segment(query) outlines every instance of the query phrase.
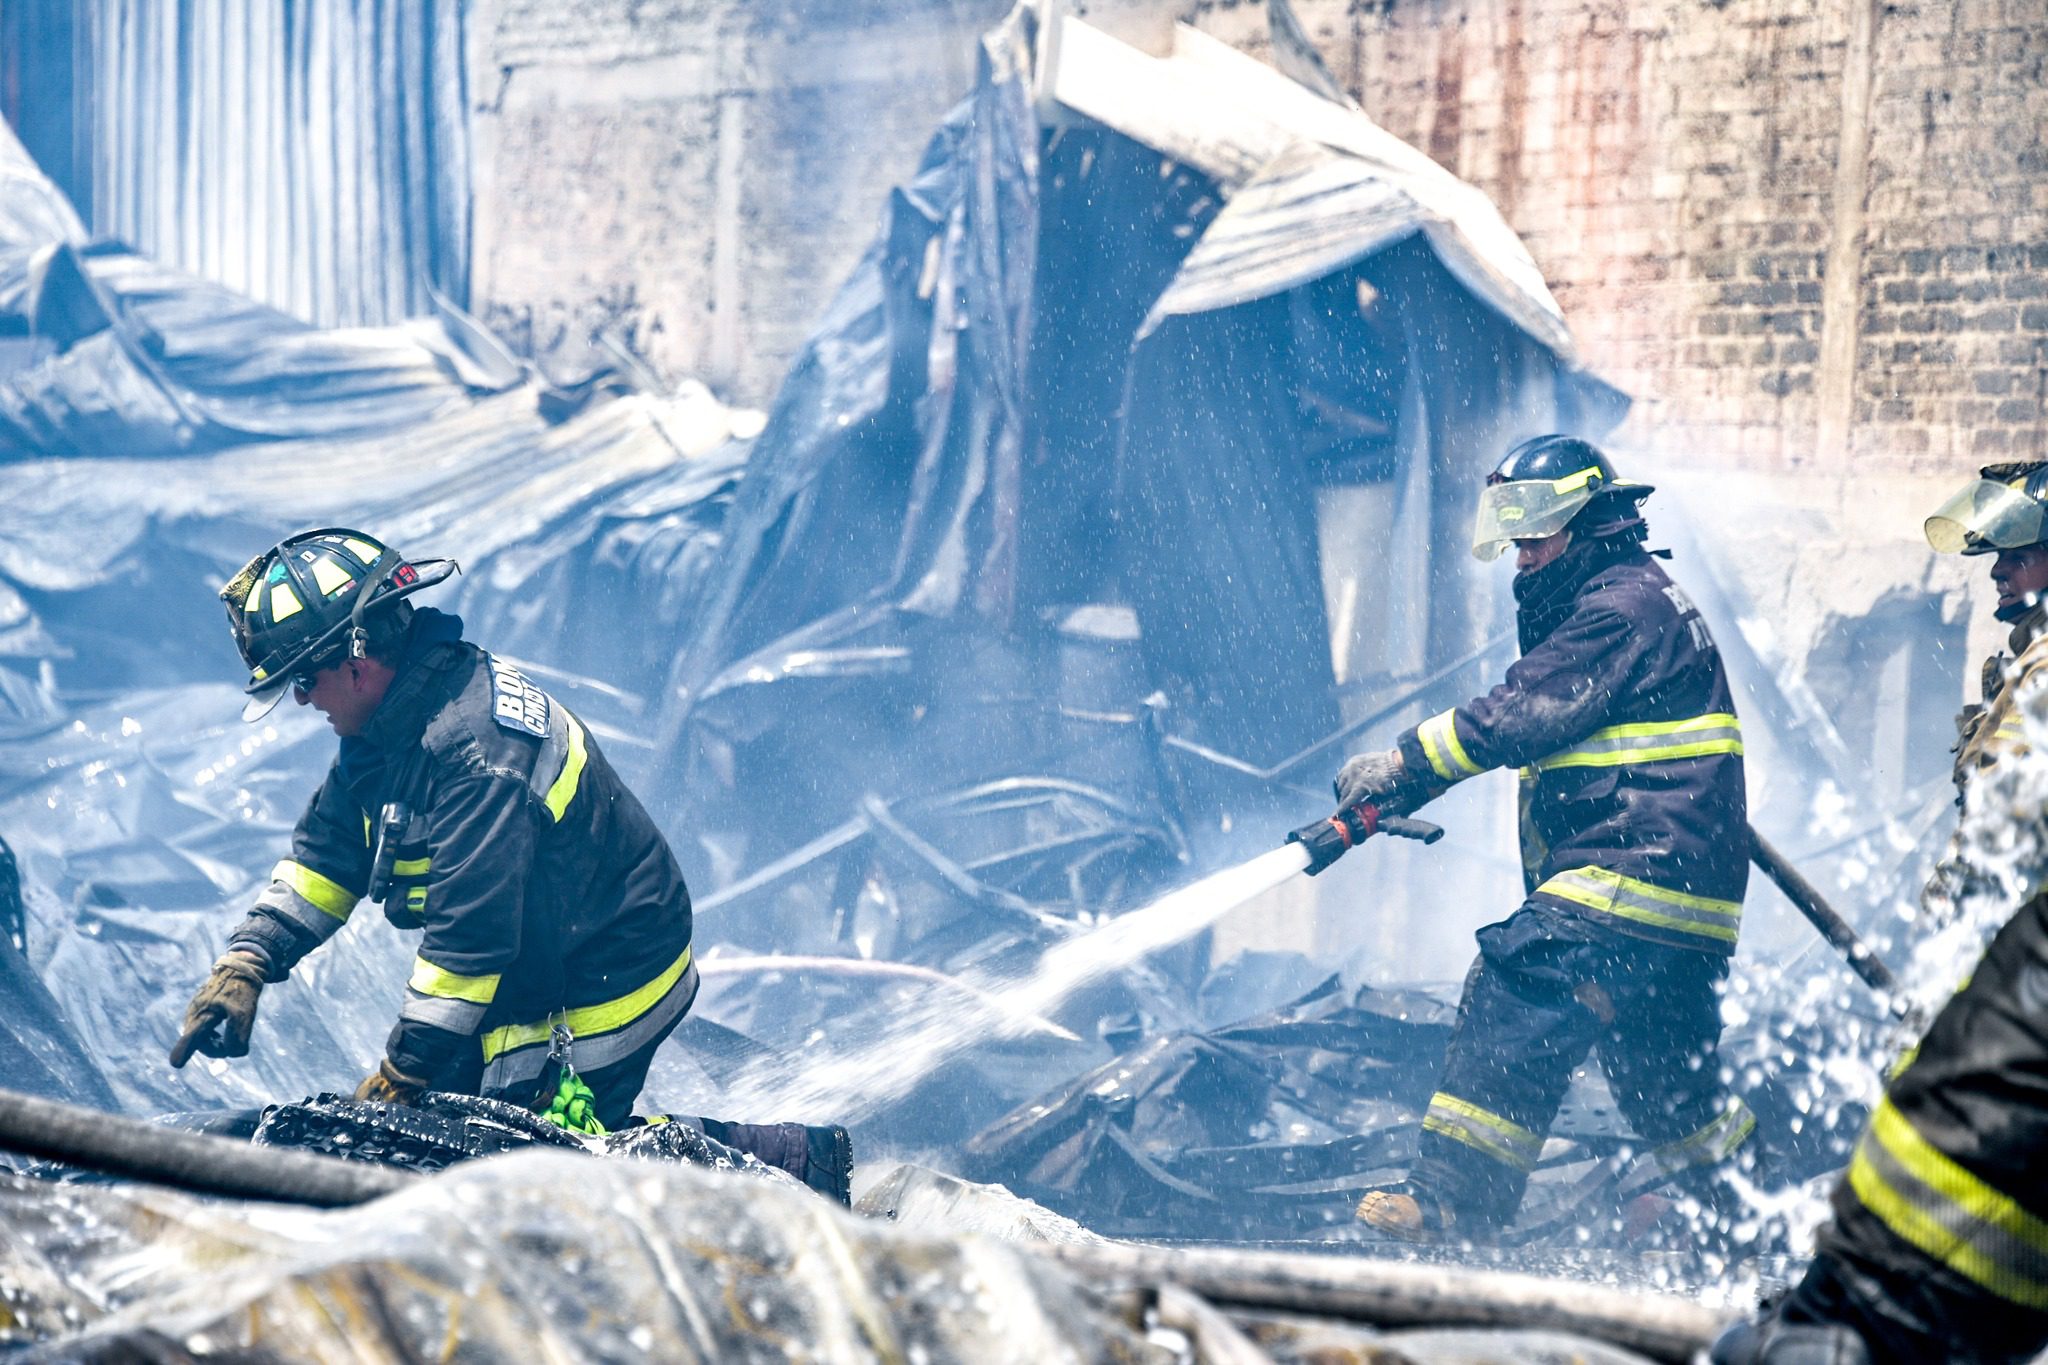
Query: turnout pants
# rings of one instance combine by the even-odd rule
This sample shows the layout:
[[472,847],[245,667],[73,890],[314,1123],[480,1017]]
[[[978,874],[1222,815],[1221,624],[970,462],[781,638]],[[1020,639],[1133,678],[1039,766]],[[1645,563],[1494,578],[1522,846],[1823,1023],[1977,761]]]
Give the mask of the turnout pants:
[[1724,1094],[1719,1082],[1718,1046],[1721,1027],[1716,988],[1726,971],[1726,958],[1696,949],[1668,946],[1615,933],[1532,900],[1507,919],[1479,932],[1480,954],[1467,979],[1437,1092],[1429,1102],[1411,1180],[1442,1203],[1456,1231],[1485,1233],[1512,1219],[1574,1069],[1596,1050],[1622,1112],[1638,1137],[1654,1146],[1633,1169],[1625,1189],[1640,1189],[1690,1177],[1704,1186],[1755,1129],[1748,1107]]
[[1891,1081],[1834,1195],[1834,1219],[1820,1234],[1817,1260],[1777,1312],[1787,1323],[1841,1323],[1859,1332],[1876,1362],[1932,1361],[2019,1362],[2048,1347],[2048,896],[2036,896],[1998,933],[1971,979],[1933,1022],[1911,1062]]

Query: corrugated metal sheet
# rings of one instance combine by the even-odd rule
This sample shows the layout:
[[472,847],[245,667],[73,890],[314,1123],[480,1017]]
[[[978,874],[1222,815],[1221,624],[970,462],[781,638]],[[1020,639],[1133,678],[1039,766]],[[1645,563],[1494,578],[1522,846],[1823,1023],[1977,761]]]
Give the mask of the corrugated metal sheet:
[[460,0],[77,0],[90,14],[80,40],[91,47],[90,84],[76,96],[87,105],[93,230],[128,242],[150,257],[229,285],[253,298],[323,326],[377,324],[429,313],[428,285],[460,301],[467,293],[469,221],[467,123]]

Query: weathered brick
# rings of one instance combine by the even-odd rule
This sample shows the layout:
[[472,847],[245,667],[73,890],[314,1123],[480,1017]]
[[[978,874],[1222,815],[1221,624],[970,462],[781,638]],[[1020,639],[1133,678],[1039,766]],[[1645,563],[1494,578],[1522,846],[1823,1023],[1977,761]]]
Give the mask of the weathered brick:
[[2012,391],[2017,378],[2014,372],[1999,370],[1977,372],[1973,377],[1973,385],[1977,392],[1994,397],[2006,395]]
[[1997,420],[2010,423],[2030,423],[2039,419],[2041,410],[2038,400],[2031,398],[2013,398],[2000,403],[1996,410]]

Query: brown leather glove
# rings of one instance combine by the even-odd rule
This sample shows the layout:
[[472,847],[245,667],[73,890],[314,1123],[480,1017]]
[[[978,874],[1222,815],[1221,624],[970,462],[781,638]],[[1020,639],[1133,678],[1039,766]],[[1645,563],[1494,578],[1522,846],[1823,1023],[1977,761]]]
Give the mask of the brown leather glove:
[[410,1105],[430,1087],[427,1081],[401,1071],[386,1057],[381,1061],[378,1071],[363,1081],[355,1091],[354,1099],[358,1101]]
[[189,1003],[180,1034],[168,1057],[173,1068],[182,1068],[195,1050],[214,1057],[238,1057],[247,1055],[260,992],[264,984],[264,970],[254,958],[240,952],[230,952],[216,962],[209,977]]

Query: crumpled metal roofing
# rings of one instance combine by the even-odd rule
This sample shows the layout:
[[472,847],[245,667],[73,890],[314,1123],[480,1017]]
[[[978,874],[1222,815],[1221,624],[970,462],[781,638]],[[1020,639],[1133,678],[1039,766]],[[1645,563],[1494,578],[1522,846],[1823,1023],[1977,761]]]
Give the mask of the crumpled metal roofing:
[[1472,292],[1574,367],[1578,358],[1562,313],[1528,250],[1487,196],[1379,126],[1354,106],[1334,100],[1187,24],[1177,25],[1170,54],[1152,57],[1071,16],[1065,16],[1056,37],[1041,47],[1040,83],[1055,101],[1210,175],[1226,200],[1151,311],[1146,332],[1166,316],[1215,310],[1284,291],[1353,263],[1405,235],[1420,231],[1451,273]]

